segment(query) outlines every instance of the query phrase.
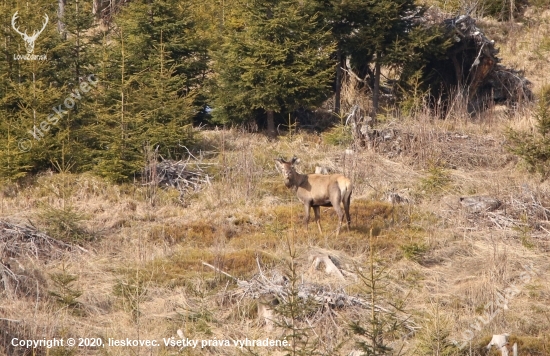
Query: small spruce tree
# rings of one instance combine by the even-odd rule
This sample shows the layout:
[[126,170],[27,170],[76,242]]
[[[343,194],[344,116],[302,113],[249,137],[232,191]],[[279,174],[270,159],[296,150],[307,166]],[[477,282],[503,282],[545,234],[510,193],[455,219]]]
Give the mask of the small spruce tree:
[[550,174],[550,86],[544,86],[541,92],[534,115],[536,122],[535,131],[527,133],[510,129],[507,134],[509,142],[508,149],[525,161],[530,171],[541,175],[542,180],[546,180]]

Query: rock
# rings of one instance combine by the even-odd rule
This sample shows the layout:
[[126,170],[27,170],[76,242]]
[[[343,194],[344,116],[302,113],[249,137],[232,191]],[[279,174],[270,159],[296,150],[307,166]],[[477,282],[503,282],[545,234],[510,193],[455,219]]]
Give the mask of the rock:
[[326,175],[330,173],[332,170],[330,168],[323,166],[316,166],[315,169],[315,174],[322,174]]
[[463,209],[470,213],[476,213],[493,211],[497,209],[502,205],[501,201],[495,198],[487,196],[473,196],[469,197],[462,197],[459,199],[461,206],[462,204]]
[[[504,356],[508,356],[509,354],[508,350],[506,346],[508,343],[509,335],[507,334],[502,334],[500,335],[493,335],[493,336],[490,342],[486,347],[487,350],[491,349],[493,345],[494,346],[501,351],[501,355]],[[515,344],[516,348],[518,347]]]
[[395,205],[396,204],[410,203],[410,200],[402,193],[398,193],[394,191],[391,191],[386,194],[386,198],[388,202]]

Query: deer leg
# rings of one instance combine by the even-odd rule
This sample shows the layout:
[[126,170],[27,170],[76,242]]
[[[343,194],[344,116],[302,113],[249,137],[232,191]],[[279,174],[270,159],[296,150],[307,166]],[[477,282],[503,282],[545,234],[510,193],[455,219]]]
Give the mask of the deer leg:
[[308,225],[310,214],[310,207],[312,207],[308,204],[304,204],[305,210],[304,225],[306,229],[307,232],[308,230]]
[[341,200],[339,196],[337,200],[332,202],[332,204],[338,216],[338,221],[339,219],[337,231],[336,235],[338,236],[340,231],[344,216],[344,212],[342,211],[341,204]]
[[347,228],[349,232],[350,230],[351,221],[350,214],[350,208],[351,192],[344,197],[344,210],[346,215],[347,223]]
[[317,223],[318,228],[321,235],[322,235],[322,230],[320,222],[320,207],[318,206],[314,206],[313,208],[315,216],[315,220]]

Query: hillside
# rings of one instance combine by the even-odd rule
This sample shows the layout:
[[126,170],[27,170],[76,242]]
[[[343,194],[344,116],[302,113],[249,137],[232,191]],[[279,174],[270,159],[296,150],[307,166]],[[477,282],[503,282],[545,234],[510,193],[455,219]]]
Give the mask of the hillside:
[[[435,119],[427,109],[405,117],[385,111],[377,128],[394,134],[371,149],[352,142],[348,128],[339,126],[321,133],[304,130],[281,132],[277,140],[240,128],[197,129],[197,142],[188,161],[189,170],[200,171],[206,181],[184,194],[173,188],[156,187],[144,176],[119,185],[89,173],[71,174],[70,163],[58,164],[58,169],[3,183],[0,198],[0,354],[10,355],[359,355],[359,342],[378,345],[375,355],[498,355],[484,349],[494,334],[510,334],[510,346],[517,342],[520,356],[550,355],[550,185],[507,150],[507,130],[534,131],[536,103],[525,103],[515,107],[495,106],[473,119],[458,109],[444,120]],[[354,186],[351,203],[351,228],[336,235],[336,215],[333,208],[321,208],[322,235],[311,220],[308,231],[302,226],[303,207],[275,167],[274,158],[299,156],[298,172],[313,173],[318,165],[351,178]],[[537,94],[550,80],[550,10],[538,13],[529,8],[522,23],[497,22],[486,17],[478,23],[499,45],[504,64],[524,70]],[[25,348],[14,340],[64,340],[64,346]],[[481,196],[500,201],[496,209],[478,209],[468,201]],[[239,342],[267,339],[290,346],[242,346]],[[67,345],[68,338],[87,338],[81,347]],[[143,345],[122,345],[140,339]],[[144,344],[156,340],[158,347]]]

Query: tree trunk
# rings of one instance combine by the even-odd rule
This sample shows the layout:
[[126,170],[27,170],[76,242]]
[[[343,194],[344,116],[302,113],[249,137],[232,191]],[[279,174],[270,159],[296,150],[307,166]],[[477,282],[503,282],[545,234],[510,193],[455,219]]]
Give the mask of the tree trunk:
[[92,9],[92,13],[94,16],[95,21],[99,21],[101,14],[100,4],[101,0],[93,0]]
[[268,137],[273,138],[277,137],[276,136],[275,126],[274,119],[274,111],[272,110],[267,110],[267,131]]
[[63,23],[64,13],[65,4],[66,0],[58,0],[58,31],[61,35],[61,36],[65,41],[66,37],[65,24]]
[[376,121],[376,117],[378,110],[379,105],[380,87],[380,75],[381,75],[380,71],[381,71],[380,55],[378,52],[375,64],[375,73],[373,93],[373,105],[371,114],[374,124]]
[[336,82],[335,89],[334,106],[333,110],[336,115],[340,115],[341,105],[341,92],[343,72],[342,70],[343,60],[342,55],[340,50],[338,50],[337,56],[337,60],[338,64],[336,70]]

